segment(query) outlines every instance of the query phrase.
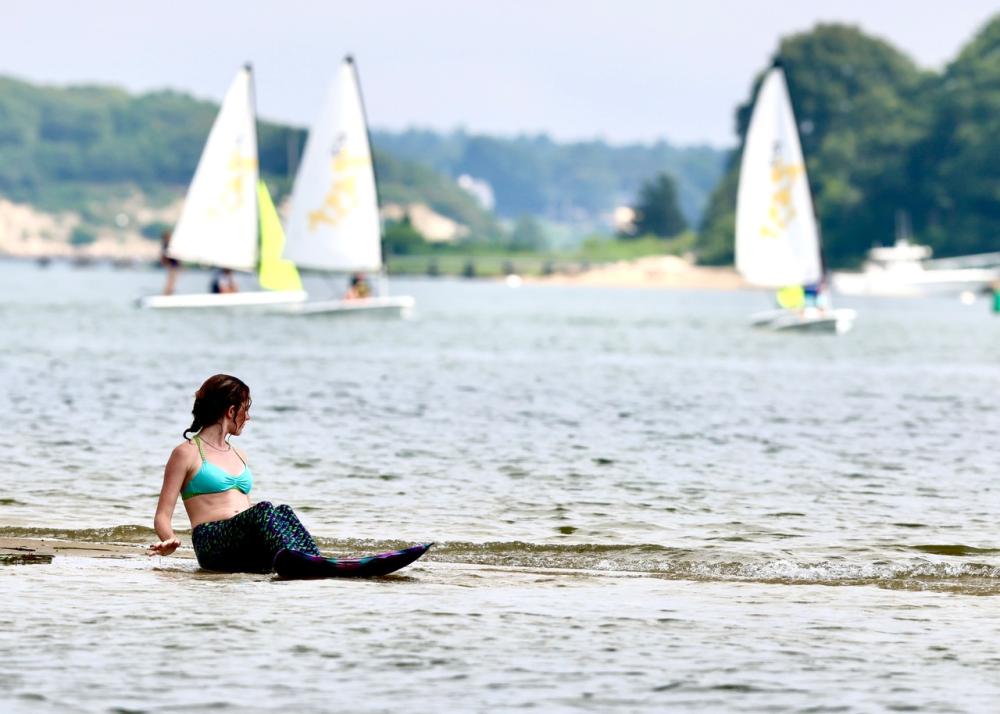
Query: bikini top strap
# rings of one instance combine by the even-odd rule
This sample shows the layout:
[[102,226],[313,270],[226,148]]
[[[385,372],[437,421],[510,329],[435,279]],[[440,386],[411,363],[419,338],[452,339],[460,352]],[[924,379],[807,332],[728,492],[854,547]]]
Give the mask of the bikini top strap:
[[244,464],[245,467],[249,467],[246,461],[239,451],[234,447],[232,447],[233,450],[240,459]]
[[199,436],[196,435],[192,438],[197,446],[201,459],[204,463],[207,460],[205,454],[201,440]]

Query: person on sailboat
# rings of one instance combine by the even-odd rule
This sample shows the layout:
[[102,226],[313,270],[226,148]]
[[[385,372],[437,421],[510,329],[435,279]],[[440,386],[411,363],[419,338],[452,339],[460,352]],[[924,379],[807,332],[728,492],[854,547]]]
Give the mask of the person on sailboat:
[[356,273],[351,276],[349,288],[344,297],[346,300],[367,298],[371,296],[371,288],[364,275],[360,273]]
[[819,283],[811,283],[803,286],[803,303],[805,308],[819,308],[819,299],[821,288]]
[[829,289],[825,273],[818,282],[805,285],[803,288],[805,301],[804,302],[806,308],[814,308],[821,312],[826,312],[830,306]]
[[232,270],[227,268],[213,270],[212,280],[210,286],[210,291],[215,294],[226,293],[233,293],[238,292],[238,286],[235,280]]
[[180,268],[180,264],[178,260],[169,256],[167,251],[170,239],[172,234],[170,230],[166,230],[161,235],[161,252],[160,261],[162,266],[166,269],[167,273],[166,283],[163,290],[163,295],[173,295],[178,273]]
[[[192,425],[183,432],[184,442],[173,449],[166,464],[153,526],[159,540],[149,546],[148,554],[166,556],[173,554],[181,544],[172,527],[172,518],[178,497],[182,499],[192,527],[192,542],[199,565],[205,569],[227,572],[269,573],[283,562],[291,562],[295,577],[343,576],[345,570],[362,568],[366,563],[323,558],[313,538],[289,506],[262,501],[252,505],[248,496],[254,483],[246,454],[230,444],[229,437],[240,435],[249,419],[251,400],[249,386],[232,375],[218,374],[207,379],[195,394]],[[374,557],[381,558],[411,551],[416,559],[430,546],[426,545]]]

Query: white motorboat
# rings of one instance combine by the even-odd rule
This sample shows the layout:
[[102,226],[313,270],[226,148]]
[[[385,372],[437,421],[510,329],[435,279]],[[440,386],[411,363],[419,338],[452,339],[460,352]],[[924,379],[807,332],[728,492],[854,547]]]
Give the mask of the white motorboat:
[[[906,237],[897,236],[893,246],[872,248],[860,272],[833,272],[832,283],[837,292],[847,295],[911,297],[985,291],[1000,279],[1000,269],[987,267],[933,267],[937,264],[961,264],[962,258],[948,259],[944,261],[929,261],[932,251],[930,247],[912,244]],[[967,256],[966,259],[973,260],[978,256]]]

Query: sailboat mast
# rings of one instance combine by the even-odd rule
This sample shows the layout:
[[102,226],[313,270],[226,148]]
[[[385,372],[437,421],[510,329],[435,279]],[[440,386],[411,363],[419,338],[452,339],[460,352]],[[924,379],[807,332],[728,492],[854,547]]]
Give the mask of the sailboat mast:
[[376,210],[378,215],[379,241],[381,261],[380,272],[384,274],[386,270],[384,243],[384,229],[381,216],[381,202],[379,192],[379,184],[369,123],[359,73],[352,54],[345,55],[344,61],[349,64],[358,94],[361,112],[363,120],[375,185]]
[[[252,114],[252,120],[251,124],[254,134],[254,144],[257,164],[256,169],[258,181],[261,180],[261,175],[259,157],[259,147],[257,139],[257,110],[255,84],[252,63],[248,61],[243,65],[248,74],[248,84],[249,104]],[[255,185],[253,193],[255,206],[254,214],[257,219],[257,262],[259,271],[260,259],[262,250],[261,245],[262,241],[260,213],[260,204],[258,192]]]

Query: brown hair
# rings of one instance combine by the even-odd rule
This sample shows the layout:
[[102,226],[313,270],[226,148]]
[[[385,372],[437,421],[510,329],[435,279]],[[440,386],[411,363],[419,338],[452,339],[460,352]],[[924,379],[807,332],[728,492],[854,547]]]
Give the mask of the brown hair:
[[194,418],[190,427],[183,432],[184,439],[189,439],[188,433],[196,433],[204,427],[217,423],[221,420],[231,406],[239,410],[244,406],[248,409],[251,403],[249,387],[238,378],[223,374],[216,374],[206,380],[196,393],[192,413]]

